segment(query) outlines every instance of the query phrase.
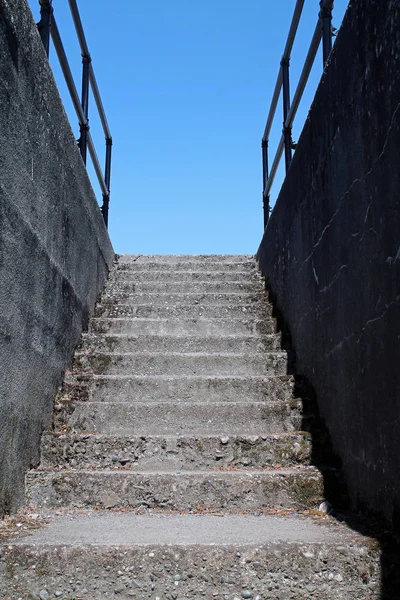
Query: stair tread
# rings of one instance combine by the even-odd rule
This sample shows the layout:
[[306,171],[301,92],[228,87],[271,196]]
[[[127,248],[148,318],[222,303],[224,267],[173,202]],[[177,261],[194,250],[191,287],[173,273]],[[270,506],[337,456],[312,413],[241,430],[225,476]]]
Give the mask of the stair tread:
[[277,351],[271,350],[260,356],[260,353],[228,352],[211,353],[204,351],[200,352],[156,351],[128,351],[124,352],[118,351],[106,351],[97,350],[92,352],[78,351],[75,354],[76,357],[94,357],[99,356],[122,357],[181,357],[188,358],[211,357],[213,360],[219,357],[234,359],[235,358],[244,358],[253,359],[262,362],[267,360],[268,356],[287,357],[287,352]]
[[[177,400],[175,401],[169,400],[167,401],[153,401],[149,402],[145,401],[139,401],[135,402],[135,407],[146,406],[146,407],[150,405],[153,408],[158,405],[164,406],[167,405],[178,407],[192,406],[194,407],[205,406],[209,409],[210,405],[220,407],[227,407],[231,408],[236,406],[241,407],[245,406],[247,407],[254,406],[258,407],[285,408],[289,406],[290,402],[278,400],[248,401],[217,401],[213,402]],[[103,401],[89,400],[87,401],[76,401],[74,406],[85,406],[90,405],[102,407],[108,406],[121,405],[126,406],[126,402],[116,400],[108,401]]]
[[[92,317],[91,322],[96,322],[107,321],[112,318],[113,321],[128,322],[132,321],[145,323],[154,322],[160,323],[177,322],[181,322],[185,323],[189,322],[193,323],[202,322],[209,322],[214,323],[216,322],[220,324],[225,322],[228,324],[232,322],[233,317],[193,317],[148,317],[150,318],[136,317],[117,316],[113,317]],[[248,322],[248,319],[255,323],[262,323],[266,320],[263,318],[255,318],[252,314],[250,319],[241,317],[236,319],[238,321]]]
[[[226,436],[222,436],[215,434],[202,433],[196,434],[187,433],[169,434],[151,434],[145,437],[154,440],[172,440],[198,439],[207,440],[211,439],[216,441],[223,437],[228,437],[231,439],[237,439],[245,441],[249,438],[257,438],[265,440],[270,438],[275,439],[291,437],[310,436],[309,432],[300,430],[287,432],[283,431],[275,433],[266,433],[254,434],[244,430],[241,434],[233,433]],[[85,440],[91,438],[95,439],[116,440],[139,440],[143,438],[141,434],[125,435],[124,436],[113,434],[89,432],[74,432],[59,430],[45,432],[43,435],[46,440],[53,438],[51,437],[75,440]]]
[[135,339],[145,338],[164,339],[162,338],[171,339],[180,339],[189,337],[190,339],[199,340],[218,340],[222,339],[235,340],[248,340],[255,341],[274,338],[281,336],[278,333],[268,334],[261,333],[256,335],[248,335],[229,333],[222,335],[206,335],[202,336],[198,334],[194,334],[189,336],[170,333],[156,335],[156,334],[135,333],[137,334],[129,333],[101,333],[89,332],[87,333],[83,333],[82,338],[85,340],[93,338],[96,339],[100,338]]
[[131,546],[192,545],[242,546],[247,545],[277,545],[299,543],[304,544],[328,542],[335,544],[347,544],[368,543],[369,538],[350,530],[345,526],[326,518],[314,519],[293,515],[288,516],[264,515],[227,515],[223,517],[208,515],[166,515],[162,514],[142,515],[127,513],[92,513],[82,515],[73,514],[56,516],[49,515],[50,523],[43,528],[33,532],[27,537],[13,541],[14,545],[38,545],[42,544],[58,546],[65,545]]
[[252,478],[259,476],[263,476],[278,477],[288,475],[314,475],[322,479],[322,474],[316,467],[307,465],[290,468],[261,468],[256,471],[249,471],[244,469],[226,470],[197,469],[193,470],[177,471],[173,469],[141,470],[133,471],[129,470],[123,471],[104,468],[103,470],[83,469],[79,469],[72,468],[60,470],[43,468],[33,469],[29,471],[28,480],[37,475],[44,474],[48,475],[51,474],[64,476],[67,474],[73,475],[82,474],[93,475],[102,477],[109,476],[121,477],[128,476],[138,477],[157,476],[185,477],[208,476],[215,479],[220,478],[233,478],[242,476]]
[[[156,292],[158,291],[150,292],[131,292],[129,297],[137,296],[139,298],[142,296],[146,297],[147,296],[161,299],[175,297],[194,298],[194,299],[198,298],[203,299],[209,297],[232,297],[232,300],[236,300],[239,298],[247,298],[245,299],[253,298],[264,302],[267,307],[271,307],[267,303],[264,289],[261,287],[250,291],[214,292],[203,291],[193,292]],[[112,299],[114,290],[110,291],[112,292],[107,292],[106,299]],[[117,293],[120,294],[120,290],[117,289]]]
[[103,380],[125,380],[129,381],[142,380],[180,381],[185,380],[212,381],[233,381],[244,382],[249,381],[262,382],[274,380],[286,381],[292,376],[288,375],[208,375],[185,375],[181,374],[173,375],[169,374],[157,375],[147,374],[149,375],[103,374],[94,374],[90,376],[94,379]]

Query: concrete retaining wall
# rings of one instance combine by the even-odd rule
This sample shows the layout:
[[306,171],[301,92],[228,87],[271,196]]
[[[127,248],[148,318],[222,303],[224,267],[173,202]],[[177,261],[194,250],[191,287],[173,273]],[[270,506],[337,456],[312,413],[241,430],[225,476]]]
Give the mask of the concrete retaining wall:
[[0,0],[0,197],[0,514],[14,509],[24,501],[24,472],[38,462],[39,440],[43,428],[51,421],[53,397],[84,325],[104,284],[114,256],[112,247],[74,137],[66,116],[29,8],[25,0]]
[[305,375],[315,388],[321,412],[331,434],[335,450],[341,457],[353,506],[369,514],[376,513],[398,527],[400,514],[399,442],[400,406],[400,148],[400,13],[398,0],[359,0],[351,2],[326,72],[322,79],[287,177],[263,238],[258,255],[272,293],[290,331],[297,357],[297,371]]

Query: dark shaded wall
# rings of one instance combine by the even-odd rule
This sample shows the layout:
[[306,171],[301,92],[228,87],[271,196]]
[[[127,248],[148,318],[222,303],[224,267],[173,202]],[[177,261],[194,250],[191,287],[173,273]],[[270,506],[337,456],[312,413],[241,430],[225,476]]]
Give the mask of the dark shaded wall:
[[358,0],[351,2],[328,66],[319,86],[287,177],[259,248],[258,257],[276,303],[290,331],[297,358],[297,372],[306,376],[315,388],[321,413],[329,429],[335,450],[341,456],[353,507],[382,516],[399,527],[400,507],[400,180],[400,4],[398,0]]
[[78,150],[30,12],[26,0],[0,0],[0,305],[0,513],[14,509],[24,502],[24,472],[38,461],[40,433],[51,421],[53,398],[63,373],[98,294],[104,284],[115,256],[85,169]]

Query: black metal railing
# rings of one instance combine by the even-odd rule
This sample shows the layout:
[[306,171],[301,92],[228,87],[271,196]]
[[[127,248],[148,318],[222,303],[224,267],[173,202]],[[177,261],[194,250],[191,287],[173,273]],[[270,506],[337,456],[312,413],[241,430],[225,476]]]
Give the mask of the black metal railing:
[[[112,139],[94,72],[91,58],[81,20],[76,0],[68,0],[82,55],[82,91],[80,100],[75,84],[56,22],[52,5],[52,0],[39,0],[41,19],[37,26],[48,57],[50,49],[50,36],[53,42],[64,77],[78,118],[80,133],[78,143],[81,155],[86,166],[88,148],[93,166],[102,192],[103,200],[101,210],[106,226],[108,226],[108,219],[110,196],[111,161],[112,149]],[[106,147],[104,176],[102,171],[90,132],[89,121],[89,86],[92,91],[100,118],[105,137]]]
[[[292,102],[290,96],[290,83],[289,70],[291,52],[296,35],[305,0],[297,0],[294,11],[287,40],[282,58],[262,141],[263,196],[264,229],[267,225],[270,212],[270,193],[280,162],[283,152],[285,153],[285,168],[287,174],[292,158],[292,153],[296,146],[292,139],[292,127],[301,100],[322,38],[323,60],[324,68],[332,48],[332,28],[331,23],[334,0],[319,0],[320,9],[318,15],[318,20]],[[281,90],[282,92],[283,114],[283,126],[282,135],[270,171],[268,151],[269,138]]]

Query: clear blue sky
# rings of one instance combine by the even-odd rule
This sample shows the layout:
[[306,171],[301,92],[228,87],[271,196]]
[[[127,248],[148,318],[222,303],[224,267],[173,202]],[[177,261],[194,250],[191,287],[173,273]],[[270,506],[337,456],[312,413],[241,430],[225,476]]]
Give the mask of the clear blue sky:
[[[205,0],[198,2],[179,0],[159,0],[116,2],[108,0],[77,0],[96,74],[114,140],[109,231],[117,253],[252,253],[256,251],[262,235],[261,164],[260,142],[294,6],[296,0],[252,0],[246,4],[239,0]],[[291,68],[293,93],[315,27],[319,6],[318,0],[306,0],[301,23],[292,55]],[[53,0],[55,15],[77,84],[80,92],[80,52],[66,0]],[[321,74],[322,59],[319,55],[296,121],[293,136],[298,137]],[[77,122],[52,48],[51,61],[60,90],[75,133],[78,138]],[[91,99],[90,122],[97,149],[103,163],[103,137]],[[282,128],[281,105],[279,105],[271,140],[272,159]],[[339,28],[348,0],[335,0],[334,25]],[[37,0],[28,0],[37,21],[39,9]],[[276,197],[281,182],[277,181],[272,196]]]

